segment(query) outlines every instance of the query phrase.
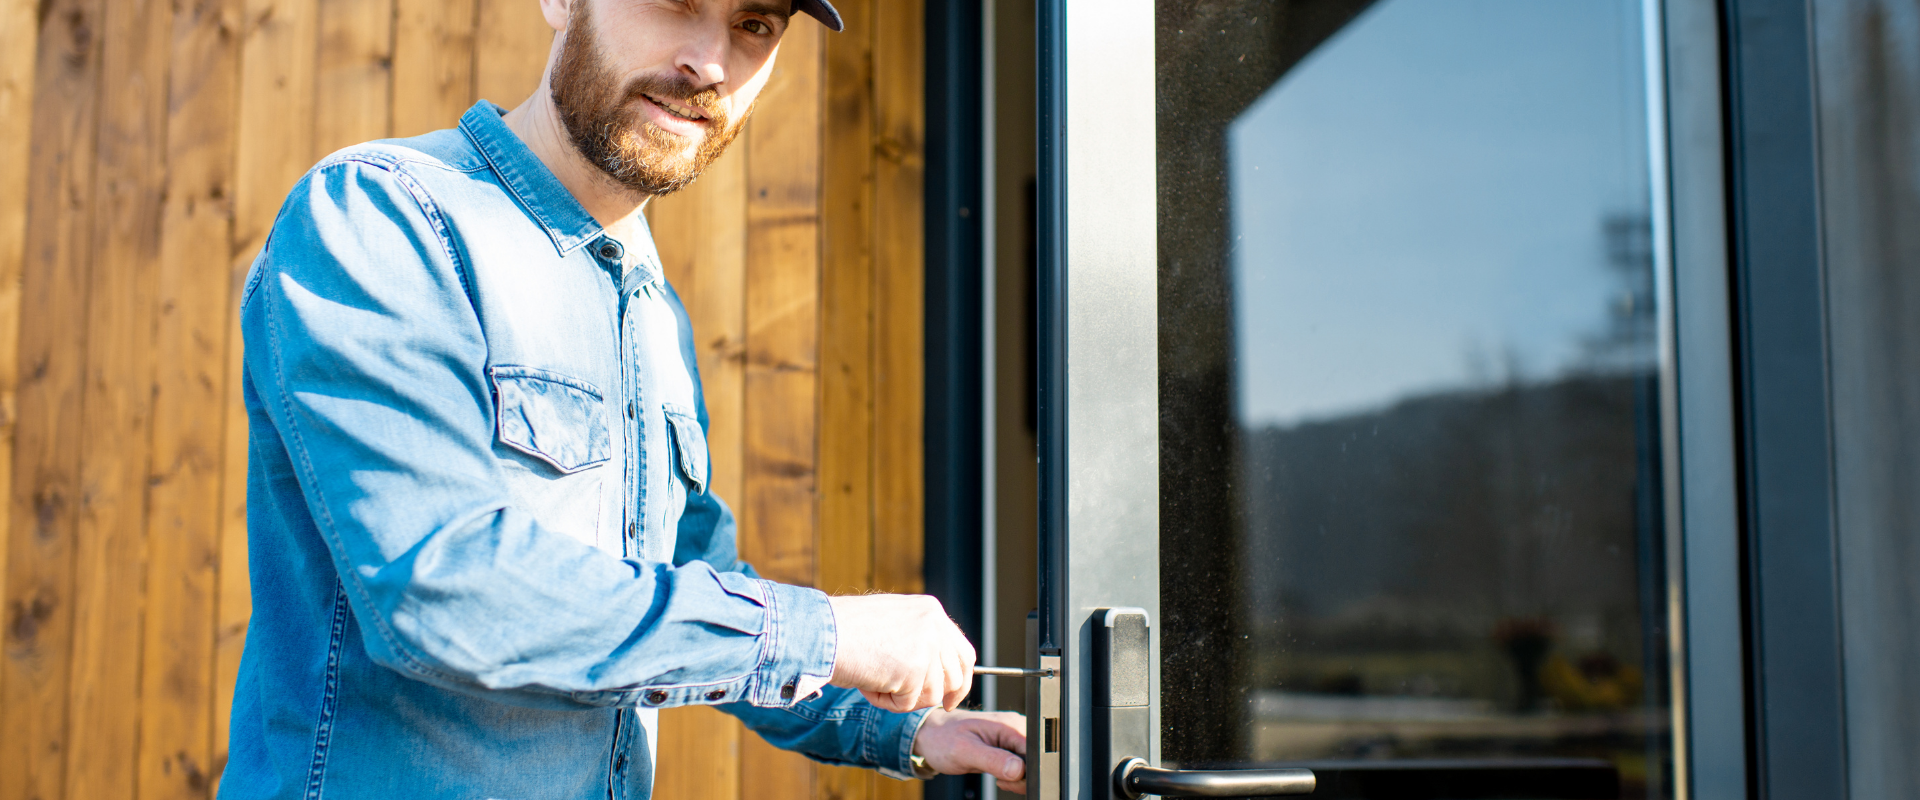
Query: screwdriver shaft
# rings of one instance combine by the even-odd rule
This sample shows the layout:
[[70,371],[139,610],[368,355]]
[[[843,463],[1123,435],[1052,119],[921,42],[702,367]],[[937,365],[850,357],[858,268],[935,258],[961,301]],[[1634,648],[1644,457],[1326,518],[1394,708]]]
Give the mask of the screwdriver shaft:
[[1028,669],[1015,667],[975,666],[972,671],[977,675],[1008,677],[1052,677],[1057,673],[1052,669]]

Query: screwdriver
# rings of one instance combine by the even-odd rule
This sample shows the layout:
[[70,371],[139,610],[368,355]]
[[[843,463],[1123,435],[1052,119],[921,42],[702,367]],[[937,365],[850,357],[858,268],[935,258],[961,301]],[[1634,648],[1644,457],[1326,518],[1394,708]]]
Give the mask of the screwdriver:
[[977,675],[1005,677],[1033,677],[1048,678],[1053,677],[1057,674],[1054,668],[1031,669],[1012,667],[986,666],[975,666],[972,671]]

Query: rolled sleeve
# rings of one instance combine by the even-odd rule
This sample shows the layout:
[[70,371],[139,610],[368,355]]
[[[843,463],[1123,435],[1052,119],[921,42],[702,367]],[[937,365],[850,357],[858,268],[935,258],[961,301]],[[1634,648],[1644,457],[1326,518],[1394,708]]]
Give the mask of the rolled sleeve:
[[761,669],[756,692],[747,699],[755,705],[774,707],[792,705],[817,693],[831,677],[836,655],[837,638],[833,611],[826,594],[814,589],[760,580],[770,599],[768,606],[769,632],[763,643],[768,655]]
[[912,762],[912,746],[918,731],[931,708],[904,714],[888,712],[875,708],[878,713],[869,725],[870,736],[873,743],[875,769],[890,777],[901,780],[915,779],[917,775]]
[[813,697],[784,708],[761,707],[744,702],[718,706],[776,747],[801,753],[821,763],[868,768],[897,779],[906,780],[915,778],[911,755],[913,740],[929,709],[900,714],[871,705],[855,690],[829,686]]

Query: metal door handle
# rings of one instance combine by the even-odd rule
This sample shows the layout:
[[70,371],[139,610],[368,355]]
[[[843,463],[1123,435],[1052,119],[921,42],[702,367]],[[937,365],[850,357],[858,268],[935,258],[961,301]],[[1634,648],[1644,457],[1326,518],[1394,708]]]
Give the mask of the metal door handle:
[[1170,797],[1262,797],[1309,794],[1316,789],[1316,776],[1308,769],[1185,770],[1174,770],[1151,767],[1143,759],[1135,757],[1125,761],[1116,769],[1113,778],[1117,792],[1130,800],[1147,795]]

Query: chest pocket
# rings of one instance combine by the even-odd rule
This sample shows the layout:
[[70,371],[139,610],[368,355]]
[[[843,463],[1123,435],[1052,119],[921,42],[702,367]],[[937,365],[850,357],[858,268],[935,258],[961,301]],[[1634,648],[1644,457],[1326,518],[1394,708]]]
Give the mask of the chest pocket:
[[546,463],[566,475],[606,462],[612,454],[603,397],[592,384],[549,371],[528,367],[502,365],[488,368],[496,399],[497,436],[501,443]]
[[697,493],[703,493],[706,489],[710,469],[708,445],[704,432],[692,410],[675,404],[663,404],[664,415],[668,421],[675,447],[676,463],[681,474]]

